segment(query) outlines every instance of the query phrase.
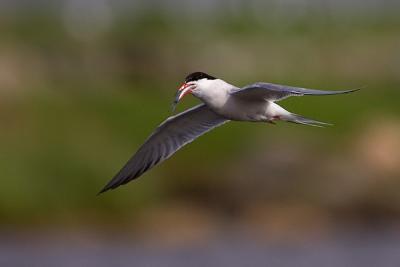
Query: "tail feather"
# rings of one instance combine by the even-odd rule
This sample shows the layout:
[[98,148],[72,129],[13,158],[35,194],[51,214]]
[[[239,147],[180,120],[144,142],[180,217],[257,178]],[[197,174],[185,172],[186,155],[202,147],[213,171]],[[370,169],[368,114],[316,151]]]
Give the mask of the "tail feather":
[[284,117],[283,120],[288,122],[300,124],[313,126],[317,127],[332,126],[333,124],[322,122],[304,117],[300,115],[292,113],[288,114],[290,115]]

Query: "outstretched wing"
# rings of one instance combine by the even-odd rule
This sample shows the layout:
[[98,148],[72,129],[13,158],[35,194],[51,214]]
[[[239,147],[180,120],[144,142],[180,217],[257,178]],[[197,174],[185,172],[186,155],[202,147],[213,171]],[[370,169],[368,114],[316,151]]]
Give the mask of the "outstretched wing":
[[170,117],[161,124],[151,135],[133,156],[119,172],[100,192],[100,194],[110,189],[114,189],[119,186],[125,184],[138,177],[151,168],[165,160],[174,154],[178,150],[185,145],[191,142],[200,136],[218,126],[228,121],[221,116],[215,113],[205,105],[201,104],[174,116]]
[[243,88],[232,90],[230,94],[244,99],[258,101],[264,99],[264,100],[277,101],[284,99],[291,96],[316,95],[328,95],[343,94],[353,92],[360,89],[347,90],[335,91],[327,91],[311,89],[295,87],[288,86],[269,83],[258,82],[244,87]]

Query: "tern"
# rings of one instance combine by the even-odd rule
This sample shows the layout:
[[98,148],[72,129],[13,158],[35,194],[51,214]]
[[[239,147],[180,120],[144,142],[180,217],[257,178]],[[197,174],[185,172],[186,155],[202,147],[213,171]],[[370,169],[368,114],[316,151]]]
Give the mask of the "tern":
[[173,109],[184,96],[191,94],[202,101],[203,103],[171,117],[162,122],[111,181],[109,181],[99,194],[123,185],[140,176],[153,167],[159,164],[170,157],[181,148],[207,132],[230,121],[270,122],[283,121],[321,127],[329,124],[304,117],[290,112],[275,103],[291,96],[346,94],[360,89],[333,91],[327,91],[295,87],[263,82],[258,82],[239,88],[222,80],[202,72],[194,72],[187,76],[183,84],[178,90],[173,105]]

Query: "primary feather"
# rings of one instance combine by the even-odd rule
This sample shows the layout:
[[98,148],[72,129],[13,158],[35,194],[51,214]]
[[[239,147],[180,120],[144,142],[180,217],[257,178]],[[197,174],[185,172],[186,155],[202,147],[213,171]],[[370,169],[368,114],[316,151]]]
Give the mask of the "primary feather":
[[191,142],[200,136],[218,126],[229,121],[211,110],[205,105],[201,104],[181,113],[171,117],[164,121],[151,135],[146,141],[118,173],[99,193],[102,193],[110,189],[113,189],[130,181],[140,176],[145,172],[168,158],[185,145]]
[[315,95],[328,95],[343,94],[353,92],[360,89],[345,90],[335,91],[330,91],[311,89],[282,85],[270,83],[259,82],[244,87],[239,89],[232,90],[231,95],[233,95],[250,100],[256,100],[263,99],[273,101],[278,101],[286,98],[292,96]]

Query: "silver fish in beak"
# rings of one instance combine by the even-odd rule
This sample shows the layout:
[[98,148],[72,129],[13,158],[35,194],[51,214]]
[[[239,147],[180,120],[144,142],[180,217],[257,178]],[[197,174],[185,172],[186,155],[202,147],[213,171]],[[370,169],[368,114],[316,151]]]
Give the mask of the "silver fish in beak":
[[176,111],[175,110],[177,105],[182,98],[186,95],[192,93],[192,89],[191,91],[192,86],[190,84],[186,83],[184,83],[178,90],[175,96],[175,98],[172,104],[172,112]]

